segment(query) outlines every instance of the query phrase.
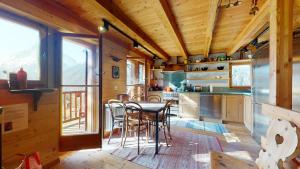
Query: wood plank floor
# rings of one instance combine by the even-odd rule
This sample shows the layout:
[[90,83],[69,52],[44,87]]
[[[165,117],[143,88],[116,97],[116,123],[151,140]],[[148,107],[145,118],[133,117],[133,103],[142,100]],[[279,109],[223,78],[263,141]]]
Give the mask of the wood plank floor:
[[136,137],[129,137],[126,141],[125,148],[120,147],[120,143],[121,141],[120,137],[116,137],[111,140],[110,144],[103,147],[103,150],[108,152],[111,154],[152,169],[183,169],[181,168],[190,169],[198,168],[203,169],[209,169],[209,151],[223,151],[217,138],[213,136],[209,136],[185,131],[180,128],[172,128],[171,132],[172,140],[168,139],[169,146],[167,146],[164,137],[163,132],[160,132],[160,145],[159,154],[155,155],[154,146],[155,148],[155,142],[152,137],[148,144],[145,139],[140,141],[141,142],[140,149],[140,155],[137,154],[137,141]]
[[[243,125],[237,124],[225,124],[225,125],[229,133],[224,133],[222,134],[211,132],[186,128],[180,128],[172,126],[174,130],[179,130],[182,132],[192,132],[190,133],[212,136],[219,138],[221,144],[224,152],[227,154],[235,156],[235,157],[254,161],[257,158],[260,147],[256,143],[251,137],[247,129]],[[71,152],[66,153],[61,156],[61,163],[53,168],[58,169],[81,169],[83,168],[88,169],[92,169],[96,168],[105,169],[107,168],[112,169],[116,169],[131,168],[135,169],[140,168],[146,168],[134,163],[112,155],[106,152],[98,150],[87,150]],[[184,159],[180,160],[184,163]],[[169,162],[172,163],[172,161]]]

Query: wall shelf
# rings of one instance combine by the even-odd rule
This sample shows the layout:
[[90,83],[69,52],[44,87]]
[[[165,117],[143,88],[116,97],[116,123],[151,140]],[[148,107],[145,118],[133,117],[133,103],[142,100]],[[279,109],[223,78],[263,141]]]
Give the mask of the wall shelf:
[[194,65],[201,64],[199,65],[204,64],[213,64],[226,63],[224,64],[233,63],[239,63],[246,62],[250,62],[253,60],[251,59],[241,59],[239,60],[229,60],[225,61],[227,60],[223,61],[216,61],[206,62],[192,63],[186,64],[189,65]]
[[207,81],[212,80],[229,80],[229,78],[188,78],[185,80],[203,80]]
[[21,89],[13,90],[9,90],[10,93],[17,94],[31,94],[33,98],[33,101],[34,111],[37,111],[37,106],[40,99],[42,95],[42,93],[51,92],[53,92],[57,90],[58,89],[52,88],[37,88],[33,89]]
[[187,73],[199,73],[212,72],[229,72],[229,70],[210,70],[204,71],[200,70],[202,71],[184,71]]
[[192,65],[205,64],[212,64],[225,63],[229,63],[229,61],[212,61],[210,62],[204,62],[194,63],[190,63],[187,65]]

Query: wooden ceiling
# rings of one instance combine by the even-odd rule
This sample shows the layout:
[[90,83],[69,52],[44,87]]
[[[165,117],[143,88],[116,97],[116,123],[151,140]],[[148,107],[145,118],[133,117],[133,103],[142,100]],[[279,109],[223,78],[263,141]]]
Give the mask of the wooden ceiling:
[[[45,0],[41,1],[37,0],[1,0],[0,7],[5,6],[11,8],[15,8],[38,18],[38,13],[47,12],[45,16],[40,14],[43,20],[49,20],[60,27],[63,27],[62,21],[55,19],[59,15],[73,22],[80,25],[78,31],[82,33],[97,34],[97,29],[102,23],[103,18],[108,20],[130,36],[152,51],[158,56],[166,60],[171,56],[181,56],[186,57],[194,55],[206,55],[209,53],[216,53],[225,52],[230,54],[239,48],[243,43],[252,38],[254,34],[245,34],[249,36],[246,41],[242,39],[246,29],[253,32],[258,31],[255,26],[249,25],[256,16],[248,15],[252,4],[252,0],[242,0],[242,5],[229,8],[221,7],[229,0],[125,0]],[[300,0],[295,0],[294,11],[294,28],[300,27]],[[258,0],[258,7],[262,8],[264,3],[270,0]],[[73,25],[69,25],[69,31],[77,31]]]

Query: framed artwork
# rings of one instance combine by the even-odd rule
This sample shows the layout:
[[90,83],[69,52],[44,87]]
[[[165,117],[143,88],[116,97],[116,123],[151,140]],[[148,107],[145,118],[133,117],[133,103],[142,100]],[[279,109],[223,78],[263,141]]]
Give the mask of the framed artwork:
[[120,70],[118,66],[112,66],[112,78],[117,79],[119,79],[120,75]]

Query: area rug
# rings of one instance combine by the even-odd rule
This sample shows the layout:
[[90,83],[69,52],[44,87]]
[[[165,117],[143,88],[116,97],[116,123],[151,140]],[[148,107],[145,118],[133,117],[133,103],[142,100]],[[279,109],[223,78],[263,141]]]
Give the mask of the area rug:
[[175,117],[171,119],[171,125],[180,127],[189,128],[193,129],[206,131],[213,132],[220,134],[228,133],[228,131],[224,125],[219,123],[208,122],[204,121],[200,121],[195,119],[179,118],[177,118]]
[[195,134],[182,130],[173,128],[172,133],[172,140],[169,147],[166,146],[164,138],[162,132],[160,132],[160,138],[161,144],[158,155],[154,155],[155,149],[155,144],[152,139],[148,144],[143,139],[141,145],[141,152],[139,156],[137,153],[137,137],[132,137],[128,138],[124,148],[120,147],[120,138],[113,138],[110,144],[104,146],[103,150],[108,152],[113,155],[127,160],[133,162],[142,166],[154,169],[183,169],[181,168],[190,169],[208,169],[210,160],[209,153],[211,151],[222,151],[222,148],[218,139],[218,138],[210,136]]

